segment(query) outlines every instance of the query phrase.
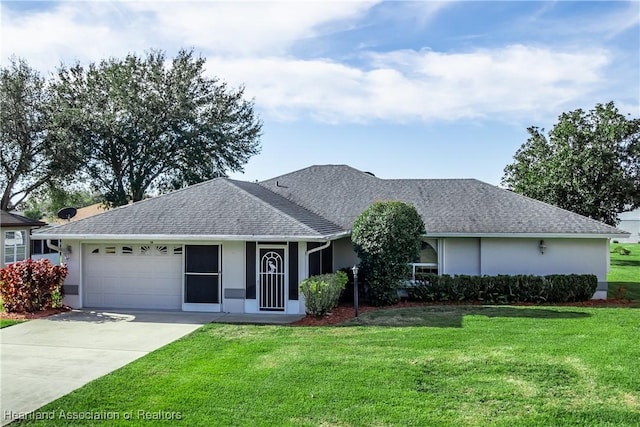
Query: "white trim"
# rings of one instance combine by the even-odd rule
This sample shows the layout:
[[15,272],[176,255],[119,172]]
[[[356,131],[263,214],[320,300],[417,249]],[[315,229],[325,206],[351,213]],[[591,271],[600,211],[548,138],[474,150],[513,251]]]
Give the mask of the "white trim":
[[[279,242],[283,241],[292,242],[324,242],[350,236],[352,231],[343,232],[324,236],[246,235],[196,235],[138,234],[72,234],[44,232],[40,233],[36,232],[31,234],[31,239],[41,240],[52,239],[86,240],[107,241],[113,240],[130,241],[134,240],[141,241],[164,241],[168,242],[229,241],[246,241]],[[422,237],[431,238],[456,237],[491,237],[514,238],[617,238],[630,237],[630,233],[620,231],[620,233],[605,233],[601,234],[593,233],[464,233],[446,232],[426,233]]]
[[[78,299],[79,297],[80,309],[85,307],[84,301],[85,275],[85,269],[84,248],[86,244],[80,241],[78,242],[79,250],[79,256],[78,260],[79,266],[78,265],[79,284]],[[60,244],[64,243],[61,240]]]
[[[0,265],[5,266],[14,263],[24,261],[30,258],[30,246],[31,246],[29,238],[30,233],[30,229],[24,228],[3,228],[1,232],[2,234],[2,250],[0,251],[2,258]],[[6,258],[7,256],[6,248],[12,248],[13,258],[7,262]],[[6,238],[6,233],[14,233],[14,237],[11,239]],[[22,248],[22,258],[18,260],[18,249]],[[16,236],[19,233],[21,237],[20,240],[22,243],[18,244]],[[10,240],[12,243],[6,243]]]
[[201,312],[221,312],[221,304],[199,303],[186,303],[182,302],[182,311]]
[[485,237],[508,238],[576,238],[587,239],[600,238],[607,239],[625,236],[629,236],[629,233],[609,234],[598,234],[576,233],[429,233],[424,235],[424,237],[442,238],[449,237],[468,237],[472,238]]
[[[224,293],[223,286],[222,257],[223,246],[222,243],[212,242],[199,242],[197,243],[182,244],[182,264],[181,268],[182,272],[182,280],[181,299],[182,311],[216,312],[223,312],[223,297]],[[186,279],[187,275],[202,276],[218,276],[218,287],[219,303],[191,303],[185,302],[186,294]],[[187,246],[218,246],[218,273],[195,273],[186,271],[186,264]]]
[[277,236],[271,235],[179,235],[157,234],[76,234],[54,233],[43,233],[33,234],[32,237],[39,240],[54,239],[91,240],[108,240],[131,241],[135,240],[144,241],[164,241],[168,242],[201,241],[251,241],[274,242],[291,241],[298,242],[305,241],[324,242],[328,240],[333,240],[351,235],[350,231],[343,232],[324,236],[289,236],[281,235]]

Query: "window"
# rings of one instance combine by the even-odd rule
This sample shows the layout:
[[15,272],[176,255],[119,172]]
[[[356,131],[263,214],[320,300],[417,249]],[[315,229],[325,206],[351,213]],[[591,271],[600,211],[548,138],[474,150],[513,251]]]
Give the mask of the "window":
[[421,247],[418,258],[411,264],[412,270],[412,280],[420,280],[427,274],[438,274],[438,265],[437,240],[434,239],[422,240]]
[[168,250],[167,246],[161,245],[142,245],[140,248],[140,254],[143,255],[148,255],[152,256],[157,255],[166,255],[168,254]]
[[5,231],[4,240],[4,263],[7,264],[25,260],[27,258],[26,235],[26,231],[22,230],[16,231]]
[[[46,240],[31,240],[31,255],[37,255],[54,253],[58,252],[49,247]],[[59,240],[51,240],[52,245],[59,246]]]

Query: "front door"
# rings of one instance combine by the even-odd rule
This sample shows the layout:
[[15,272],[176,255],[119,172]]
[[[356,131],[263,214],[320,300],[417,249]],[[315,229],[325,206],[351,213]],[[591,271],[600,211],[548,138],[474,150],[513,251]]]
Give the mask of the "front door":
[[269,311],[285,311],[286,296],[285,257],[285,248],[260,248],[259,255],[259,288],[260,310]]

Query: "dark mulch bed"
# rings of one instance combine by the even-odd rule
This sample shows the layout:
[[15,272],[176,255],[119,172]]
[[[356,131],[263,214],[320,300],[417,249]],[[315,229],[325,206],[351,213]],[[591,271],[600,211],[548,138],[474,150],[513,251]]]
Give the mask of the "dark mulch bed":
[[[321,319],[317,319],[309,315],[293,323],[292,326],[318,326],[335,325],[343,323],[356,317],[353,305],[347,305],[341,304],[328,313]],[[359,306],[359,314],[379,310],[383,310],[422,306],[462,305],[484,305],[480,302],[465,302],[463,303],[451,302],[426,303],[422,302],[405,301],[390,306],[376,307],[364,304]],[[562,303],[549,304],[553,306],[599,307],[623,307],[636,306],[637,302],[632,300],[624,299],[610,299],[606,300],[591,300],[582,302]],[[517,306],[541,306],[540,304],[526,303],[511,304]]]

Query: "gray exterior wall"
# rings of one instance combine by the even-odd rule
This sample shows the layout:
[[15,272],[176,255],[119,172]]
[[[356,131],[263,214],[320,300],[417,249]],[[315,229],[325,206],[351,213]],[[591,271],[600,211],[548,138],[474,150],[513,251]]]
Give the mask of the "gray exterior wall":
[[[606,276],[609,269],[609,239],[605,238],[584,239],[556,238],[549,239],[531,238],[448,238],[443,241],[444,255],[440,257],[440,274],[498,275],[503,274],[515,275],[520,274],[542,275],[557,274],[595,274],[600,284],[593,298],[606,299]],[[545,247],[544,254],[540,251],[540,240],[544,240]]]
[[445,238],[443,244],[444,255],[440,257],[441,263],[438,270],[442,274],[451,274],[478,275],[482,274],[481,270],[480,251],[480,238]]
[[336,271],[342,268],[352,267],[360,262],[360,261],[353,249],[352,242],[350,237],[345,237],[332,242],[333,252],[333,271]]

